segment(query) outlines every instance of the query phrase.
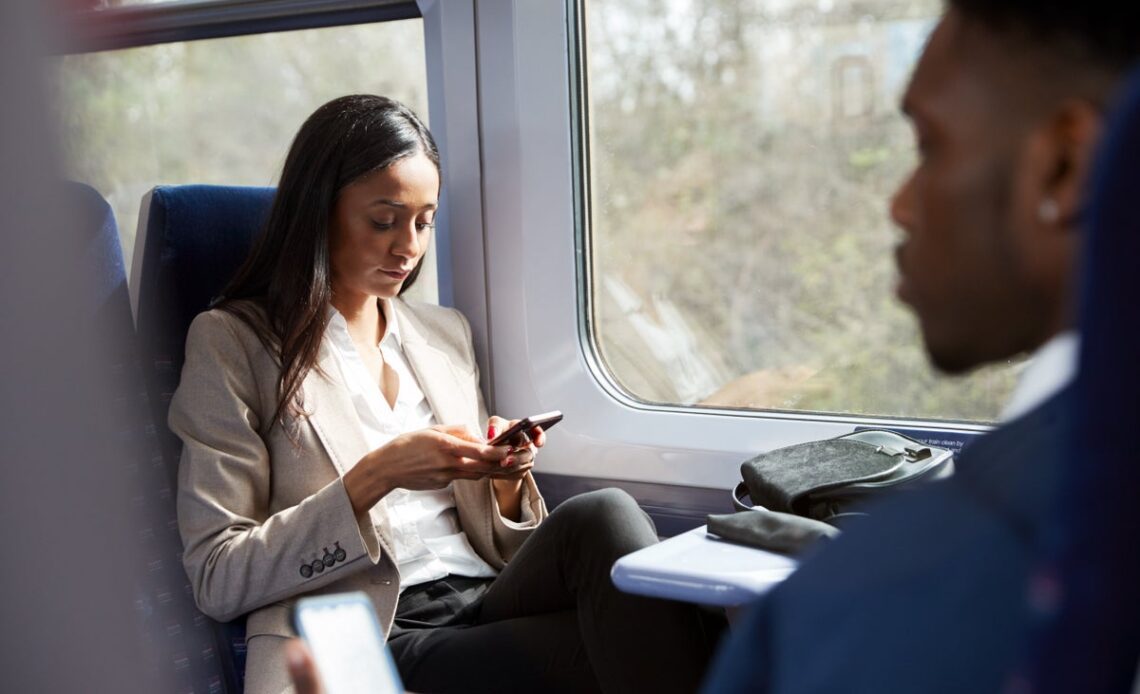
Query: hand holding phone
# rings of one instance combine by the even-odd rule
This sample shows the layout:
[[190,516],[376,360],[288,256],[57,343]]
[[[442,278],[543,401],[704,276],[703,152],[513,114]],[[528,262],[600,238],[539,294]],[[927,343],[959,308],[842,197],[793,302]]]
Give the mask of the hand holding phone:
[[523,436],[536,427],[547,431],[563,419],[562,413],[558,410],[525,417],[503,431],[487,443],[494,446],[508,444],[518,446],[523,444]]

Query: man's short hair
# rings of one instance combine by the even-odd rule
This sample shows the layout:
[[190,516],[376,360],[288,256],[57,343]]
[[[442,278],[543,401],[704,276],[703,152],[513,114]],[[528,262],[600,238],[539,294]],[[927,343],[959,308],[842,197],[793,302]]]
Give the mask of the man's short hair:
[[1140,3],[1135,0],[948,0],[949,5],[966,17],[980,22],[996,32],[1018,35],[1036,45],[1048,45],[1050,51],[1060,51],[1064,59],[1081,63],[1086,67],[1121,73],[1133,66],[1140,58]]

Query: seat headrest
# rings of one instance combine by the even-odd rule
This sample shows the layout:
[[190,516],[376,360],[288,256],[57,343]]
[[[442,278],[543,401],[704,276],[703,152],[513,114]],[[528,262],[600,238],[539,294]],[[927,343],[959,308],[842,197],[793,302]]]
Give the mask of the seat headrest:
[[163,336],[179,343],[184,341],[190,322],[216,298],[246,258],[266,219],[275,193],[274,188],[203,185],[158,186],[150,192],[140,215],[140,232],[136,245],[134,290],[137,296],[136,319],[140,332],[158,329]]

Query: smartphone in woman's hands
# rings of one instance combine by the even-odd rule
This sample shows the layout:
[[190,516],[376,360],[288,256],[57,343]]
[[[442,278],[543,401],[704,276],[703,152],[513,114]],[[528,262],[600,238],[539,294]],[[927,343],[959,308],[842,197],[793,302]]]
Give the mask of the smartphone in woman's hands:
[[516,446],[523,444],[523,435],[527,434],[534,428],[540,428],[545,432],[563,419],[561,411],[552,411],[546,413],[525,417],[506,429],[487,443],[494,446],[509,444]]

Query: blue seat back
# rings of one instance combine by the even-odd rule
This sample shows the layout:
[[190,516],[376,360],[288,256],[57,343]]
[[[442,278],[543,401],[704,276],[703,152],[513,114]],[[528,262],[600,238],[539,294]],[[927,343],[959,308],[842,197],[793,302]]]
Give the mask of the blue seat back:
[[160,425],[163,453],[175,470],[181,447],[180,442],[164,428],[170,398],[178,384],[184,357],[185,340],[190,323],[219,294],[245,258],[268,213],[274,193],[273,188],[196,185],[155,187],[144,199],[132,273],[132,297],[148,385],[156,420]]
[[116,330],[130,327],[130,318],[126,278],[117,225],[112,209],[100,193],[88,185],[76,182],[65,182],[63,190],[78,213],[75,218],[85,220],[84,228],[78,231],[82,237],[85,257],[94,283],[90,294],[79,298],[89,304],[97,320],[110,320]]
[[1048,602],[1033,675],[1034,692],[1129,692],[1140,660],[1140,552],[1135,551],[1140,522],[1135,506],[1140,490],[1140,446],[1134,433],[1140,420],[1140,318],[1140,210],[1135,203],[1140,194],[1140,70],[1132,73],[1109,120],[1093,178],[1088,229],[1082,260],[1079,326],[1082,338],[1079,374],[1074,388],[1073,437],[1068,452],[1067,476],[1057,511],[1053,553],[1037,579],[1054,587],[1046,592],[1057,600]]
[[[155,187],[144,199],[132,273],[132,295],[147,392],[161,447],[161,459],[173,490],[182,444],[166,425],[170,400],[180,381],[186,337],[190,322],[217,297],[246,257],[267,216],[275,191],[271,188],[187,185]],[[227,624],[212,624],[220,644],[219,655],[224,672],[227,691],[241,692],[245,660],[244,619]]]
[[68,182],[64,187],[65,194],[85,224],[77,231],[83,239],[85,283],[90,284],[90,291],[75,299],[87,303],[87,315],[112,337],[108,368],[109,384],[126,398],[108,398],[107,406],[118,408],[113,419],[124,428],[116,434],[127,444],[132,522],[139,548],[134,591],[137,623],[141,631],[142,662],[155,681],[177,686],[177,691],[212,694],[224,692],[216,636],[207,619],[196,608],[181,561],[181,544],[177,529],[171,480],[160,454],[147,402],[130,309],[125,271],[116,221],[109,205],[97,191],[84,184]]

